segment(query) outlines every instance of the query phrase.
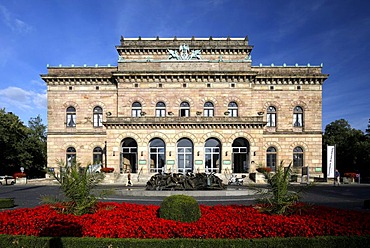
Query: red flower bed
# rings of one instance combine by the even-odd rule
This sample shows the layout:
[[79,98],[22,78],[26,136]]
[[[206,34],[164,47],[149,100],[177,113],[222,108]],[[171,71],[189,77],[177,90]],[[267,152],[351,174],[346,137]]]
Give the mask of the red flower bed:
[[21,178],[26,177],[26,174],[21,172],[17,172],[13,174],[13,178]]
[[268,173],[269,173],[273,170],[271,168],[267,167],[259,167],[261,168],[257,168],[256,170],[261,173],[265,173],[263,172]]
[[308,208],[301,208],[302,210],[287,216],[263,214],[259,212],[251,206],[236,205],[226,206],[201,206],[202,217],[198,221],[191,223],[183,223],[159,218],[157,214],[159,207],[124,203],[99,203],[97,213],[79,216],[69,215],[59,213],[50,206],[45,205],[34,208],[11,210],[0,212],[0,234],[47,236],[110,237],[115,238],[158,238],[162,239],[175,238],[226,238],[231,239],[240,238],[244,239],[268,237],[292,237],[297,236],[310,237],[328,235],[335,236],[370,235],[370,213],[345,210],[317,206]]
[[344,177],[351,178],[353,179],[356,178],[357,173],[351,172],[346,172],[348,173],[344,173]]
[[108,173],[112,173],[114,170],[114,168],[109,167],[105,167],[100,169],[102,171],[100,172]]

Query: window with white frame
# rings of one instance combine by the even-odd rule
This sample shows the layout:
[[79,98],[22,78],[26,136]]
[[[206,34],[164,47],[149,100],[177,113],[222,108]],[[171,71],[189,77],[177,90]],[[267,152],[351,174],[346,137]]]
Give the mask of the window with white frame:
[[67,166],[69,166],[69,167],[73,165],[75,165],[76,161],[76,149],[73,147],[68,147],[66,151],[66,158]]
[[276,112],[276,108],[273,106],[269,106],[267,109],[267,126],[270,127],[276,127],[276,116],[277,118]]
[[214,138],[211,138],[206,141],[204,150],[205,158],[205,168],[206,172],[215,172],[217,173],[221,171],[221,144],[218,140]]
[[229,116],[232,117],[237,117],[238,115],[238,106],[236,102],[231,102],[228,104],[228,108]]
[[102,124],[103,118],[103,111],[101,107],[97,106],[93,109],[93,126],[96,127],[101,127],[104,125]]
[[203,115],[206,117],[213,117],[214,115],[214,106],[212,102],[207,102],[204,104],[204,108]]
[[163,140],[158,138],[154,138],[156,139],[151,140],[149,144],[150,152],[150,172],[155,173],[153,172],[157,173],[166,172],[162,170],[165,166],[165,144]]
[[156,117],[165,117],[166,115],[166,106],[164,102],[158,102],[156,105]]
[[295,147],[293,151],[293,167],[302,167],[304,163],[303,164],[304,160],[303,162],[304,156],[304,152],[302,148],[298,146],[299,147]]
[[95,165],[100,164],[101,166],[103,159],[103,149],[100,147],[95,147],[93,150],[93,164]]
[[294,109],[293,116],[293,126],[296,127],[303,127],[304,123],[303,115],[303,111],[302,107],[298,106],[297,105]]
[[66,126],[69,127],[76,127],[76,109],[72,106],[71,106],[67,108],[66,113]]
[[180,105],[180,109],[179,116],[182,117],[189,117],[190,115],[190,106],[188,102],[182,102]]
[[266,163],[267,167],[272,169],[272,171],[275,171],[276,167],[277,156],[277,152],[275,147],[269,147],[266,152]]
[[141,103],[138,102],[134,102],[132,105],[132,117],[140,117],[141,115],[142,108]]

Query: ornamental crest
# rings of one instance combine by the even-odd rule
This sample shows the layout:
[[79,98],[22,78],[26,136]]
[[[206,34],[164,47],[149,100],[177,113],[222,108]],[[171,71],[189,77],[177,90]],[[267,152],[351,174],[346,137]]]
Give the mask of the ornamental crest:
[[169,60],[184,60],[201,59],[200,52],[201,54],[201,50],[191,50],[190,52],[189,46],[185,44],[181,44],[179,48],[179,51],[173,50],[168,49],[169,55]]

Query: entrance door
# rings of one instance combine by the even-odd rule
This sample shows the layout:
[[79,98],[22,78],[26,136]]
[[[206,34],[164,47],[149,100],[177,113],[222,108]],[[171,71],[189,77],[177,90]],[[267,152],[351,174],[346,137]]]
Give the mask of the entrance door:
[[122,141],[122,148],[120,156],[120,173],[129,173],[127,172],[136,173],[137,171],[137,145],[136,141],[131,138],[127,138]]
[[250,162],[249,161],[249,143],[246,139],[242,138],[238,138],[233,142],[232,146],[233,151],[232,154],[233,168],[233,173],[249,173]]

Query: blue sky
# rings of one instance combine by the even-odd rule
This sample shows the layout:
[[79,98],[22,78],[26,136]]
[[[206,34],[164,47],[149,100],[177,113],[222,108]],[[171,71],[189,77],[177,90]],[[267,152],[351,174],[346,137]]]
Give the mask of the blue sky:
[[291,65],[299,64],[324,65],[323,72],[330,75],[323,85],[323,128],[333,121],[343,118],[349,121],[351,126],[364,131],[367,127],[370,111],[370,1],[364,0],[270,0],[100,0],[0,0],[0,107],[19,116],[26,125],[31,117],[40,115],[46,125],[47,118],[46,86],[39,75],[47,73],[46,64],[53,65],[116,65],[118,57],[115,47],[119,42],[121,35],[128,38],[147,37],[228,37],[249,37],[249,43],[254,46],[252,53],[252,64],[256,66],[260,64]]

